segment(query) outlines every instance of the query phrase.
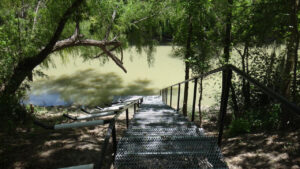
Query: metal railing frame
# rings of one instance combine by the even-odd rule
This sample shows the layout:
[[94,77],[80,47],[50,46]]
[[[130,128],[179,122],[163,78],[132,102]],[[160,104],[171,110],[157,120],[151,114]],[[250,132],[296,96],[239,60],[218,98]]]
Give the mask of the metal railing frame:
[[[234,72],[251,83],[257,87],[270,97],[275,99],[279,101],[279,102],[298,115],[300,115],[300,108],[295,104],[291,102],[287,99],[281,95],[277,93],[271,89],[265,86],[241,70],[234,66],[230,64],[228,64],[218,68],[199,75],[195,77],[189,79],[172,85],[167,87],[160,90],[160,93],[162,97],[163,103],[168,104],[167,100],[168,94],[168,90],[170,87],[170,98],[172,98],[172,90],[174,86],[178,86],[178,90],[177,111],[181,110],[180,109],[179,105],[180,99],[180,88],[181,84],[185,84],[191,81],[194,81],[194,91],[193,100],[192,115],[191,120],[194,121],[196,101],[197,85],[198,79],[203,78],[218,72],[222,71],[222,85],[221,102],[219,116],[219,124],[218,144],[221,148],[222,140],[222,138],[224,126],[224,119],[226,115],[229,96],[230,87],[231,87],[232,72]],[[172,107],[171,102],[170,100],[170,107]]]
[[[103,167],[104,161],[110,138],[112,138],[113,150],[113,155],[114,153],[113,160],[113,162],[116,154],[117,147],[116,128],[115,124],[120,114],[122,114],[125,110],[126,114],[126,123],[127,129],[129,126],[129,111],[127,106],[125,109],[121,109],[116,111],[114,111],[115,116],[113,118],[105,120],[95,120],[99,122],[98,126],[99,125],[109,124],[107,132],[105,136],[104,142],[102,146],[100,160],[94,165],[94,169],[100,169]],[[66,129],[61,127],[58,128],[57,126],[64,125],[68,125],[68,123],[66,124],[52,125],[48,125],[38,121],[34,121],[35,124],[43,128],[51,130]],[[130,105],[134,107],[134,112],[135,114],[137,110],[137,106],[139,108],[143,101],[143,98],[141,98],[136,101],[135,101],[131,104]],[[65,113],[63,116],[73,120],[84,120],[82,119],[78,119],[73,117],[67,116]],[[80,124],[81,123],[85,125],[86,126],[93,126],[91,125],[86,125],[87,122],[74,122]],[[80,109],[84,112],[88,114],[93,114],[88,111],[84,109]],[[68,126],[67,128],[73,128],[69,126]],[[93,118],[97,118],[99,116],[97,116]],[[79,127],[83,127],[85,126],[81,126]],[[95,126],[95,124],[92,125]],[[107,114],[110,115],[112,114]]]

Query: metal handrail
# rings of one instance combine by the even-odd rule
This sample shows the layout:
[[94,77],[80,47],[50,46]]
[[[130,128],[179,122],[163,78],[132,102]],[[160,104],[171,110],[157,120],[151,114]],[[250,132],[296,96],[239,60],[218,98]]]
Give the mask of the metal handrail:
[[210,75],[221,71],[225,69],[227,67],[226,65],[221,67],[220,67],[216,69],[209,71],[205,73],[203,73],[199,75],[194,77],[178,83],[172,85],[165,88],[162,89],[166,89],[170,87],[178,85],[184,83],[191,81],[196,79],[203,78]]
[[232,70],[241,76],[246,79],[260,89],[266,94],[282,103],[294,112],[299,115],[300,115],[300,109],[296,104],[291,102],[287,99],[281,95],[277,93],[271,89],[267,87],[260,83],[256,80],[241,70],[236,67],[232,65],[228,65],[231,70]]
[[255,85],[257,87],[262,90],[262,92],[275,99],[285,106],[293,112],[298,115],[300,115],[300,109],[296,104],[291,102],[287,99],[281,95],[277,93],[271,89],[265,86],[258,81],[253,78],[252,77],[236,67],[230,64],[228,64],[218,68],[199,75],[181,82],[172,85],[167,87],[160,90],[160,94],[162,95],[162,99],[167,105],[168,89],[169,88],[171,88],[170,101],[170,105],[171,107],[172,93],[172,87],[178,85],[179,90],[178,91],[178,95],[177,110],[179,110],[179,104],[180,96],[179,98],[180,92],[180,85],[184,83],[187,83],[194,80],[194,90],[192,116],[192,121],[194,121],[195,107],[196,92],[196,88],[197,82],[199,78],[203,78],[210,75],[221,71],[223,72],[222,77],[223,77],[222,82],[222,91],[220,111],[219,118],[219,122],[220,126],[219,131],[218,142],[219,146],[221,146],[222,134],[223,134],[224,118],[226,114],[230,87],[231,85],[232,71],[233,71],[243,78],[247,80],[251,83]]
[[178,83],[172,85],[162,89],[167,89],[174,86],[188,82],[189,82],[196,79],[203,78],[210,75],[224,70],[227,68],[231,69],[239,75],[246,79],[260,89],[266,94],[282,103],[288,107],[289,109],[293,110],[296,114],[300,115],[300,109],[296,104],[291,102],[287,99],[281,95],[277,93],[271,89],[267,87],[266,87],[262,84],[244,72],[236,67],[230,64],[228,64],[226,65],[213,70],[207,72],[194,77]]
[[[143,101],[143,97],[133,100],[130,104],[126,104],[123,108],[119,108],[116,110],[114,110],[113,114],[109,114],[111,115],[115,114],[115,116],[109,119],[102,120],[98,120],[83,122],[79,122],[65,123],[53,125],[46,124],[36,120],[33,123],[45,129],[51,130],[68,129],[68,128],[83,127],[99,125],[109,124],[107,132],[105,136],[104,142],[102,146],[100,160],[94,165],[93,166],[94,169],[101,169],[103,166],[107,149],[108,148],[109,140],[112,136],[113,145],[113,149],[114,157],[116,152],[117,147],[116,128],[115,124],[119,116],[125,111],[126,113],[126,123],[127,129],[129,126],[129,113],[128,108],[132,106],[133,106],[134,110],[134,113],[136,113],[136,106],[139,107]],[[84,118],[79,118],[70,116],[66,114],[62,115],[66,117],[75,120],[82,120],[91,118],[92,117]],[[89,112],[83,108],[80,109],[88,112],[89,116],[95,115],[99,115],[99,112],[98,114],[94,114]],[[90,165],[84,165],[86,168],[86,166],[90,166],[93,164],[88,164]],[[103,115],[106,112],[102,112]],[[111,110],[107,112],[110,113]],[[100,116],[95,116],[98,117],[102,117]]]

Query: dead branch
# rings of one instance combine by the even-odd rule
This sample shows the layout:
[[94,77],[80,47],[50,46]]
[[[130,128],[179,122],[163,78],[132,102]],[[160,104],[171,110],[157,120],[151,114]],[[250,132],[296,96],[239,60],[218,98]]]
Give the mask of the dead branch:
[[106,41],[109,37],[110,31],[111,33],[112,26],[114,22],[116,15],[116,10],[114,10],[112,16],[111,22],[109,26],[108,27],[105,37],[105,39]]
[[[121,46],[119,45],[115,45],[115,46],[107,51],[111,52],[118,48],[119,47]],[[103,52],[101,53],[94,57],[94,58],[98,58],[103,55],[107,53]]]
[[108,51],[105,47],[101,47],[104,52],[119,66],[126,74],[127,72],[127,71],[123,65],[122,61],[117,58],[114,54]]
[[39,9],[41,4],[41,0],[39,0],[35,10],[35,15],[33,23],[32,32],[34,32],[36,23],[37,23],[37,18]]
[[234,49],[238,52],[241,57],[243,57],[243,55],[241,51],[242,50],[237,49],[239,48],[234,47]]

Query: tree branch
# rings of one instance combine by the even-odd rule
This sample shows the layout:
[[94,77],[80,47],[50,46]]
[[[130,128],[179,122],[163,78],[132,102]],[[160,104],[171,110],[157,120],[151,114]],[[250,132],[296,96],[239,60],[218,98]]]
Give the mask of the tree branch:
[[243,56],[243,55],[241,51],[242,50],[237,49],[239,48],[233,47],[239,54],[242,58]]
[[[123,65],[122,60],[118,59],[112,52],[114,50],[118,47],[122,45],[121,44],[119,41],[110,41],[102,40],[102,41],[91,39],[84,39],[82,40],[80,39],[78,34],[76,32],[78,31],[75,31],[75,32],[70,38],[63,40],[57,42],[53,49],[53,52],[61,50],[67,48],[77,46],[92,46],[101,48],[103,50],[103,54],[105,54],[109,56],[126,74],[127,72],[127,71]],[[108,47],[106,46],[111,46],[111,45],[115,46],[109,50],[105,49]],[[100,56],[102,53],[101,54],[97,56],[100,57]]]
[[[107,51],[111,52],[118,48],[119,47],[121,46],[119,45],[115,45],[115,46]],[[103,55],[107,53],[103,52],[101,53],[94,57],[94,58],[98,58]]]
[[151,15],[140,19],[132,22],[132,24],[136,24],[143,21],[153,17],[159,14],[160,13],[156,13],[156,14]]
[[70,7],[66,10],[58,23],[57,27],[49,41],[47,45],[36,55],[32,57],[27,57],[20,61],[14,70],[13,74],[10,78],[3,92],[6,96],[7,93],[9,95],[15,93],[15,92],[19,87],[24,80],[33,69],[38,65],[43,62],[52,51],[62,32],[65,26],[65,25],[69,18],[73,13],[80,5],[83,1],[84,0],[75,0]]
[[58,41],[52,51],[53,52],[67,48],[77,46],[89,46],[100,47],[102,49],[101,47],[104,47],[112,45],[118,45],[122,44],[118,41],[110,41],[102,40],[102,41],[91,39],[85,39],[81,40],[77,39],[73,40],[71,36],[70,38],[64,40]]
[[105,39],[106,41],[109,37],[110,31],[111,33],[112,26],[114,22],[116,15],[116,10],[114,10],[112,15],[112,19],[110,25],[109,24],[105,37]]
[[41,0],[39,0],[35,10],[35,15],[33,23],[32,32],[33,33],[35,29],[35,26],[37,21],[37,17],[39,9],[41,2]]
[[126,74],[127,72],[127,71],[123,65],[122,61],[117,58],[114,54],[108,51],[105,47],[101,47],[104,52],[119,66]]

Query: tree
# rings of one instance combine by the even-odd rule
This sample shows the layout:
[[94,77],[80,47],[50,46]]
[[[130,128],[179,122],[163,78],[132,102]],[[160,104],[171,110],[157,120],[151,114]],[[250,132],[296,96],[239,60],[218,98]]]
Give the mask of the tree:
[[[284,68],[282,80],[282,94],[287,98],[291,100],[292,100],[292,95],[295,102],[296,88],[296,74],[297,70],[298,52],[299,43],[298,22],[298,7],[299,1],[297,0],[290,0],[292,1],[288,1],[287,6],[288,4],[289,21],[287,27],[288,25],[287,46],[287,56]],[[284,106],[283,105],[283,110],[281,113],[281,126],[285,127],[290,119],[291,115],[289,110]],[[293,83],[293,94],[291,92],[292,80],[294,82]],[[294,72],[294,78],[293,80],[292,79],[291,73]]]
[[[12,112],[15,104],[10,103],[13,99],[15,103],[19,103],[19,98],[23,93],[26,82],[32,75],[34,68],[41,64],[46,64],[51,58],[47,57],[52,53],[64,50],[75,51],[80,50],[87,59],[93,59],[103,57],[110,57],[125,73],[126,70],[122,62],[122,49],[130,45],[137,45],[139,49],[150,45],[149,50],[154,45],[156,40],[152,36],[159,34],[159,30],[152,29],[159,24],[160,16],[158,10],[164,6],[164,2],[130,0],[122,1],[115,0],[103,1],[89,1],[79,0],[57,1],[32,0],[28,1],[20,0],[15,1],[5,0],[0,5],[1,12],[0,25],[0,50],[2,54],[0,60],[1,69],[0,76],[1,87],[0,88],[0,102],[1,112]],[[134,32],[139,32],[139,35],[132,39],[130,34]],[[116,57],[116,52],[121,52],[121,58]],[[86,47],[92,49],[87,51]]]
[[[174,51],[174,55],[180,58],[184,61],[185,65],[185,80],[189,79],[190,75],[190,70],[192,70],[192,73],[196,75],[203,73],[207,70],[209,66],[207,61],[218,53],[219,50],[215,50],[220,46],[219,34],[220,35],[217,24],[216,20],[216,16],[214,12],[214,3],[210,1],[197,1],[195,0],[191,1],[179,0],[175,2],[173,1],[172,10],[169,11],[170,23],[169,27],[171,27],[173,38]],[[187,116],[188,89],[188,83],[185,83],[184,92],[183,105],[182,110],[184,115]],[[201,106],[201,98],[199,101],[199,106]],[[200,96],[202,91],[200,90]]]
[[[279,92],[284,96],[290,100],[295,99],[296,91],[297,71],[296,71],[298,43],[299,43],[298,34],[298,24],[297,17],[298,9],[296,1],[289,1],[287,4],[285,1],[275,0],[268,1],[264,0],[260,1],[242,1],[236,0],[234,4],[233,13],[233,47],[237,50],[241,57],[241,65],[243,70],[247,73],[255,77],[268,87]],[[244,98],[244,104],[246,109],[248,109],[250,103],[261,107],[268,105],[273,105],[277,102],[260,91],[253,86],[251,86],[251,94],[250,91],[250,85],[243,78],[242,89],[242,94]],[[283,106],[280,117],[281,123],[285,125],[291,115],[287,108]],[[286,50],[279,51],[280,47],[286,47]],[[291,74],[293,70],[293,73],[294,80]],[[269,47],[273,50],[268,51]]]

